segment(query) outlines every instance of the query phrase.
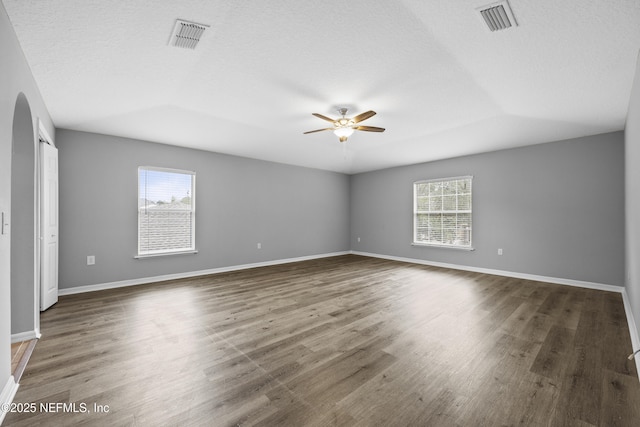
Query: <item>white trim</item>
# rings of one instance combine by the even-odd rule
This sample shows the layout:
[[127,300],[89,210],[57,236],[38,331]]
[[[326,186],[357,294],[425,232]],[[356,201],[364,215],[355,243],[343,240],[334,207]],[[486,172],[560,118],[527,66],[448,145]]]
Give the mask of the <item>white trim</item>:
[[412,242],[411,244],[412,246],[423,247],[440,248],[453,249],[467,251],[473,251],[476,249],[472,246],[449,245],[441,244],[437,244],[418,242]]
[[98,284],[59,289],[58,294],[60,296],[88,292],[104,290],[170,280],[180,279],[213,274],[235,271],[259,267],[270,266],[303,261],[324,258],[350,254],[350,251],[337,252],[283,259],[255,263],[238,265],[204,270],[150,277]]
[[8,380],[4,387],[0,393],[0,426],[5,418],[6,412],[1,409],[6,404],[11,404],[18,390],[19,384],[15,382],[13,375],[10,375]]
[[40,117],[38,117],[38,143],[41,135],[44,141],[48,144],[53,146],[53,140],[46,129],[44,122],[42,121]]
[[178,255],[191,254],[197,254],[199,250],[189,250],[185,251],[179,251],[163,252],[159,252],[144,254],[139,254],[134,256],[133,258],[136,259],[141,259],[157,257],[162,256]]
[[35,216],[36,220],[35,227],[36,238],[35,251],[36,251],[35,272],[34,309],[34,316],[35,334],[37,338],[40,338],[40,313],[42,302],[42,242],[43,238],[42,231],[42,175],[42,153],[40,145],[45,143],[55,148],[57,148],[47,130],[45,124],[39,116],[38,118],[38,136],[37,147],[35,151],[36,158],[35,201],[35,207],[36,211]]
[[[627,320],[632,347],[632,351],[640,350],[640,338],[638,334],[638,330],[636,325],[626,289],[625,287],[622,292],[622,296]],[[640,367],[640,353],[635,355],[635,359],[636,367]],[[640,381],[640,371],[638,371],[638,376]]]
[[352,250],[352,254],[371,257],[418,264],[475,272],[523,279],[565,285],[606,291],[622,293],[625,287],[607,284],[552,277],[507,271],[468,266],[409,258],[362,252]]
[[438,182],[450,181],[464,179],[473,179],[474,175],[461,175],[463,176],[458,176],[442,178],[435,178],[423,180],[414,181],[413,184],[425,183]]
[[27,341],[35,339],[40,339],[41,337],[39,330],[32,330],[34,331],[29,331],[13,334],[11,336],[11,343],[14,344],[14,343]]
[[140,166],[139,165],[138,170],[143,169],[155,171],[160,172],[164,172],[180,174],[190,174],[194,176],[196,175],[196,171],[179,169],[163,167],[149,166]]

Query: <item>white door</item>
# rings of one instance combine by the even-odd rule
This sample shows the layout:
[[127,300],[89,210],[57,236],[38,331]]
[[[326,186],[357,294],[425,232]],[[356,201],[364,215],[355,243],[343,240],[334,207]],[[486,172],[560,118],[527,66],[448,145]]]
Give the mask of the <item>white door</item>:
[[58,169],[58,153],[56,148],[47,143],[40,143],[40,150],[42,171],[41,196],[41,285],[40,311],[44,311],[58,301]]

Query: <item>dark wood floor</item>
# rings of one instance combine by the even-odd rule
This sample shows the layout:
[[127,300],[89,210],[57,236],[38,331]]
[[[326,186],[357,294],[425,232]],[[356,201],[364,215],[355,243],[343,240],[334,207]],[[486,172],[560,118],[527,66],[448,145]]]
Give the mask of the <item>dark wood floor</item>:
[[[157,426],[162,425],[367,426],[371,425],[462,426],[640,426],[640,386],[634,362],[625,357],[632,351],[621,294],[347,255],[338,257],[148,285],[61,297],[59,303],[41,316],[42,337],[24,374],[15,402],[38,404],[35,413],[7,414],[6,426],[61,425]],[[76,403],[76,414],[59,405],[50,413],[41,412],[40,403]]]

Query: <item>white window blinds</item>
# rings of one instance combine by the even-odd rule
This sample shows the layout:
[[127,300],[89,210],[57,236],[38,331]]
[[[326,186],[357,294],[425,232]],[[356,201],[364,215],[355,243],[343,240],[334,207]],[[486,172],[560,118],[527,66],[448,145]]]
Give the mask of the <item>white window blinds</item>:
[[195,252],[195,172],[147,167],[139,167],[138,172],[138,256],[191,252]]
[[472,176],[414,182],[414,244],[419,244],[467,248],[471,248],[472,240]]

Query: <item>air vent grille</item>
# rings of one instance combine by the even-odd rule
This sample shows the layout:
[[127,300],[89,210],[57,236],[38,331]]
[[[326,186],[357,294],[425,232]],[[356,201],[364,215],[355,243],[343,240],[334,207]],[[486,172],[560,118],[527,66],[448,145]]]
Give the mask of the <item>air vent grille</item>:
[[497,3],[482,7],[478,9],[482,17],[489,28],[492,32],[494,31],[503,30],[517,25],[511,9],[507,1]]
[[169,45],[181,48],[191,49],[195,49],[201,39],[204,31],[210,26],[181,20],[177,20],[172,33]]

